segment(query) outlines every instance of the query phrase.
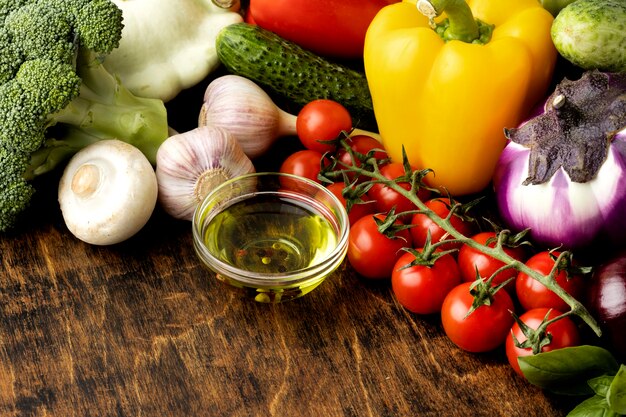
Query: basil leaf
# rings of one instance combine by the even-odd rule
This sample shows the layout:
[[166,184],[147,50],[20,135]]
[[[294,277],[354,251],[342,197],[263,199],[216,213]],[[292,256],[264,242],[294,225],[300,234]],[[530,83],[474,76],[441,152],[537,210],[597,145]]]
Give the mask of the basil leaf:
[[615,376],[607,392],[606,397],[608,403],[611,410],[622,415],[626,414],[626,366],[622,364],[619,370]]
[[614,416],[614,414],[610,409],[605,397],[599,396],[594,396],[577,405],[574,409],[567,414],[567,417],[603,417]]
[[605,374],[615,374],[619,368],[618,364],[612,354],[607,350],[597,346],[584,345],[573,347],[569,347],[518,358],[521,370],[530,383],[558,394],[577,395],[594,395],[593,389],[586,383],[590,379]]
[[597,395],[601,396],[606,397],[610,386],[614,379],[614,375],[605,375],[590,379],[588,382],[589,385],[595,393]]

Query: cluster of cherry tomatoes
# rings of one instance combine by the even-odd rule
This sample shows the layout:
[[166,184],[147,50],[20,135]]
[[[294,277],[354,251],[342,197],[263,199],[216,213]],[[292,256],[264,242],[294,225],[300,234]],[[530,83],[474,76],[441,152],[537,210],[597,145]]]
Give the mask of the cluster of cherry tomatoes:
[[[403,307],[417,315],[440,315],[443,329],[452,342],[468,352],[486,352],[504,346],[509,363],[522,376],[517,357],[533,354],[528,340],[536,337],[528,332],[569,310],[569,306],[558,296],[538,281],[514,268],[504,268],[502,262],[462,242],[452,239],[450,235],[406,197],[384,184],[372,184],[356,204],[347,205],[346,190],[355,184],[355,178],[349,175],[343,180],[326,185],[347,206],[351,225],[347,258],[353,269],[365,279],[390,280],[394,296]],[[336,138],[353,128],[349,112],[338,103],[328,100],[316,100],[303,107],[297,118],[297,133],[305,149],[289,154],[279,171],[296,174],[320,182],[319,175],[334,157],[342,166],[359,165],[359,160],[354,160],[353,155],[373,155],[379,163],[380,174],[392,181],[405,175],[404,163],[388,161],[382,144],[373,136],[362,134],[349,136],[343,141],[352,152],[337,146]],[[441,218],[448,218],[457,231],[482,245],[493,247],[498,239],[498,232],[480,230],[471,217],[466,216],[464,206],[449,196],[442,196],[427,188],[419,188],[418,196],[428,209]],[[540,350],[545,351],[579,344],[581,339],[577,325],[570,317],[563,317],[548,324]],[[504,239],[502,247],[507,254],[543,275],[549,275],[560,253],[552,251],[532,251],[524,245],[508,244]],[[557,283],[575,298],[579,297],[585,283],[584,277],[563,268],[556,277]],[[410,184],[399,182],[408,191]]]

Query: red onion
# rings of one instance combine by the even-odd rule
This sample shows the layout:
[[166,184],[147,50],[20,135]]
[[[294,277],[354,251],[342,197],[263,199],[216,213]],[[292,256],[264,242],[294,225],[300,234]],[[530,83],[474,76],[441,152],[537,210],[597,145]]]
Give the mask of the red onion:
[[626,74],[610,74],[589,70],[577,81],[563,80],[545,103],[543,113],[533,117],[515,129],[504,129],[510,141],[502,152],[495,171],[493,182],[500,214],[509,228],[516,231],[530,228],[530,238],[537,243],[551,247],[561,246],[570,250],[623,246],[626,242]]
[[626,250],[622,252],[601,265],[594,271],[588,295],[588,303],[590,312],[596,317],[611,348],[620,359],[626,360]]

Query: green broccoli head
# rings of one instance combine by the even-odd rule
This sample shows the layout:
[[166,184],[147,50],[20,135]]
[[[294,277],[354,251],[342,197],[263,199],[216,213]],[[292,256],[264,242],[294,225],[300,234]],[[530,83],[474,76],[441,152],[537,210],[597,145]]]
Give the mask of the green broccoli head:
[[13,226],[22,212],[28,207],[35,190],[33,186],[25,180],[22,174],[29,166],[30,157],[28,153],[12,150],[8,150],[2,146],[0,146],[0,221],[0,230],[6,230]]
[[39,4],[54,10],[71,24],[80,46],[100,54],[108,54],[119,45],[123,27],[123,17],[121,9],[110,0],[38,0]]
[[3,45],[0,49],[0,84],[7,82],[14,77],[23,61],[23,54],[21,49],[17,47],[13,41],[11,36],[4,27],[0,27],[0,45]]
[[101,54],[107,54],[119,46],[119,42],[122,36],[123,22],[122,11],[115,4],[108,0],[96,0],[92,1],[87,1],[82,7],[75,11],[76,26],[81,45],[86,48]]
[[35,59],[23,63],[14,78],[0,86],[0,114],[4,115],[0,126],[0,141],[5,147],[26,152],[33,152],[40,148],[44,142],[46,129],[49,127],[50,115],[66,108],[70,102],[78,96],[80,91],[81,81],[71,65],[66,63],[47,59]]
[[71,23],[52,8],[42,8],[38,3],[30,3],[14,11],[6,17],[4,26],[8,33],[12,36],[14,44],[19,47],[25,60],[45,58],[71,63],[74,57],[76,49]]
[[0,0],[0,231],[5,231],[14,224],[20,212],[24,211],[34,192],[31,182],[35,177],[61,166],[75,153],[84,147],[99,140],[117,138],[136,146],[154,163],[157,149],[168,136],[167,114],[163,101],[138,97],[129,92],[115,76],[107,72],[101,60],[119,44],[123,27],[122,11],[110,0]]
[[0,23],[3,22],[7,15],[26,4],[31,2],[33,0],[0,0]]

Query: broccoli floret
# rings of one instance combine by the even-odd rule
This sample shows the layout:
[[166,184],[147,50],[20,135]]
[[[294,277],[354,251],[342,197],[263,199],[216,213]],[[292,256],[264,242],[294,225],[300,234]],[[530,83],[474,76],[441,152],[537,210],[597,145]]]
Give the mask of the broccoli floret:
[[45,140],[46,131],[50,123],[54,121],[50,119],[53,113],[62,111],[79,95],[81,80],[74,70],[72,65],[48,59],[36,59],[23,62],[14,78],[0,87],[0,113],[2,117],[0,124],[0,141],[9,148],[27,152],[34,152],[42,146]]
[[35,191],[34,187],[23,177],[22,173],[28,168],[30,158],[28,153],[7,149],[0,144],[0,185],[2,186],[0,198],[0,230],[4,231],[12,227],[16,222],[19,216],[29,205],[31,199]]
[[4,27],[12,37],[14,45],[18,45],[25,60],[41,58],[48,58],[63,62],[72,63],[76,48],[72,37],[73,29],[69,21],[58,16],[58,12],[50,8],[43,8],[34,2],[24,6],[10,14],[6,17]]
[[0,49],[0,84],[4,83],[14,77],[21,64],[23,61],[23,55],[20,49],[11,41],[11,37],[7,31],[2,27],[0,30],[0,45],[3,45]]
[[138,148],[155,164],[157,149],[168,136],[167,114],[164,103],[160,100],[135,96],[124,87],[118,78],[108,72],[102,64],[104,57],[119,44],[123,22],[121,10],[109,0],[0,0],[0,123],[0,231],[5,231],[15,224],[20,214],[27,208],[35,190],[31,183],[34,178],[64,165],[72,155],[84,147],[99,140],[115,138],[131,143]]

